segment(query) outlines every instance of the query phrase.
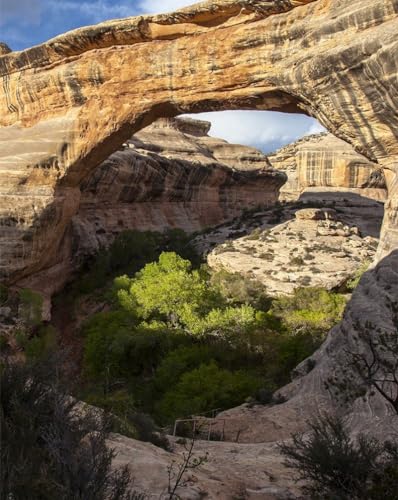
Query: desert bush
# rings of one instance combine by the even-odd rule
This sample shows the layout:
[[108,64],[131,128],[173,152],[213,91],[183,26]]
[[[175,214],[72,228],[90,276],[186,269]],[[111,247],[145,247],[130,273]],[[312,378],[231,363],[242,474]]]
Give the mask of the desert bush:
[[268,310],[271,304],[271,300],[267,295],[264,285],[257,281],[246,277],[238,273],[231,273],[225,270],[221,270],[212,274],[210,280],[211,285],[219,289],[221,294],[229,304],[247,304],[251,305],[257,309]]
[[290,259],[289,264],[295,266],[301,266],[305,264],[303,257],[297,256]]
[[56,367],[59,360],[54,363],[47,360],[39,365],[4,363],[1,372],[1,453],[0,490],[2,498],[29,499],[51,499],[58,498],[62,500],[77,499],[85,500],[126,499],[141,498],[129,490],[130,476],[127,469],[112,470],[111,464],[115,451],[106,447],[106,439],[109,433],[106,418],[95,412],[79,407],[78,402],[63,393]]
[[307,331],[313,331],[315,335],[325,333],[340,320],[346,303],[346,299],[343,295],[330,292],[324,289],[313,287],[295,289],[293,297],[280,297],[273,302],[272,312],[281,319],[284,324],[293,332]]
[[381,443],[370,437],[361,434],[355,439],[351,438],[347,427],[341,418],[329,416],[323,416],[309,423],[310,430],[308,435],[296,434],[292,436],[293,444],[281,444],[280,449],[286,460],[286,465],[296,471],[299,479],[306,481],[303,490],[306,497],[317,499],[361,500],[365,499],[374,500],[395,500],[397,491],[398,469],[398,442],[389,442]]
[[26,341],[24,347],[25,353],[28,359],[34,360],[38,360],[42,358],[48,357],[56,348],[57,344],[57,335],[55,330],[52,326],[48,325],[42,325],[34,337]]
[[368,269],[371,263],[369,260],[364,261],[355,273],[355,275],[348,281],[346,286],[349,291],[353,291],[358,285],[360,280],[363,275]]

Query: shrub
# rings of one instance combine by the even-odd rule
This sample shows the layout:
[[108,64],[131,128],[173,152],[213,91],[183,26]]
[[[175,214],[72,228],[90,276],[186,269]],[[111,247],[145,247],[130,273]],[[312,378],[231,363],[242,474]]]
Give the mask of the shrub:
[[200,414],[216,408],[229,408],[237,405],[243,402],[249,396],[253,395],[259,388],[259,382],[257,378],[242,371],[232,372],[220,368],[213,362],[208,364],[204,364],[195,369],[190,372],[185,373],[175,387],[168,391],[157,406],[157,411],[161,419],[166,422],[171,422],[176,418]]
[[301,266],[305,264],[304,259],[302,257],[298,256],[290,259],[289,264],[292,265],[297,266]]
[[272,310],[274,314],[280,318],[287,328],[294,332],[307,331],[311,331],[315,334],[325,333],[340,320],[346,303],[346,299],[343,295],[329,292],[323,289],[314,287],[296,289],[292,297],[281,297],[274,301]]
[[42,319],[42,313],[43,299],[41,295],[29,289],[24,289],[19,292],[20,304],[19,313],[23,321],[27,327],[37,327],[41,323]]
[[310,423],[310,430],[308,435],[298,434],[293,435],[293,444],[282,444],[279,449],[286,458],[286,465],[298,472],[298,478],[306,482],[303,492],[311,498],[348,500],[377,499],[395,500],[398,475],[398,443],[380,443],[373,439],[364,435],[359,435],[357,439],[352,439],[344,422],[341,418],[328,416],[324,416]]
[[37,333],[37,335],[25,343],[25,352],[28,359],[37,360],[47,357],[55,350],[57,342],[56,336],[56,332],[54,328],[50,326],[42,326]]
[[113,381],[117,379],[127,380],[133,376],[153,373],[158,363],[169,349],[185,341],[184,335],[168,330],[166,326],[161,324],[142,324],[136,325],[125,311],[115,311],[107,313],[101,313],[93,317],[91,321],[87,323],[83,331],[85,336],[84,351],[84,364],[86,373],[92,378],[103,382],[106,393]]
[[367,261],[363,262],[359,268],[357,270],[353,278],[348,281],[346,286],[349,291],[352,291],[357,287],[362,276],[368,269],[371,263],[368,259]]
[[220,293],[226,300],[229,304],[249,304],[258,309],[266,310],[270,309],[271,301],[267,295],[264,285],[257,281],[246,277],[238,273],[231,273],[225,270],[221,270],[211,275],[210,281],[211,285],[219,289]]
[[112,470],[111,463],[115,455],[114,451],[106,447],[106,439],[109,433],[106,418],[86,408],[82,409],[75,400],[63,394],[55,368],[57,363],[47,360],[39,365],[27,365],[4,363],[1,372],[1,451],[0,492],[2,498],[61,499],[101,500],[110,499],[118,500],[140,498],[128,490],[131,479],[127,469]]

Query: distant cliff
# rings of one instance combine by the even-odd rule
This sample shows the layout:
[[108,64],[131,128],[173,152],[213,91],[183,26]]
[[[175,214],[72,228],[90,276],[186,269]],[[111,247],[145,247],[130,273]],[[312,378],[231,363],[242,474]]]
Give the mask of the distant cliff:
[[327,191],[346,191],[379,200],[385,200],[387,196],[387,190],[383,171],[377,164],[372,162],[362,155],[356,152],[351,145],[328,133],[311,135],[280,149],[268,157],[272,165],[277,169],[284,171],[288,177],[288,182],[281,188],[281,200],[295,200],[305,191],[323,191],[326,187]]

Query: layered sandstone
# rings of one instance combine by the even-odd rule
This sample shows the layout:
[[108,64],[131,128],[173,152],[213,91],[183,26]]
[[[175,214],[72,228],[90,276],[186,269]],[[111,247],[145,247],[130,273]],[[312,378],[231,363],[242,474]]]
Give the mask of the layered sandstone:
[[[11,281],[52,266],[71,218],[78,211],[81,182],[134,132],[161,116],[172,116],[185,112],[243,108],[303,111],[315,116],[331,131],[349,142],[369,159],[385,166],[390,189],[394,189],[397,121],[396,111],[396,61],[392,56],[397,40],[395,0],[362,1],[292,0],[281,2],[219,0],[194,6],[169,15],[138,17],[104,23],[98,26],[78,29],[23,52],[13,52],[0,57],[0,73],[4,82],[0,96],[1,124],[0,142],[1,202],[1,275]],[[395,204],[388,206],[391,214],[386,222],[392,230],[384,232],[382,255],[396,245]]]
[[[81,196],[78,211],[69,225],[55,269],[59,276],[52,285],[60,286],[73,270],[87,258],[103,247],[107,247],[119,232],[130,229],[161,231],[178,227],[189,233],[222,223],[239,215],[244,210],[259,206],[271,206],[277,201],[280,187],[287,179],[284,174],[272,169],[265,155],[252,148],[229,144],[219,139],[211,138],[207,135],[210,126],[208,122],[186,119],[162,119],[138,133],[129,140],[124,149],[113,154],[94,171],[81,185]],[[219,150],[237,152],[236,157],[230,153],[229,163],[220,159]],[[46,281],[39,275],[30,277],[29,284],[36,280],[36,288]]]
[[386,186],[383,171],[377,163],[371,161],[363,155],[356,152],[350,144],[330,134],[323,133],[306,137],[277,151],[268,158],[275,168],[285,172],[288,177],[288,182],[282,187],[280,199],[287,201],[296,200],[304,193],[319,192],[319,190],[352,193],[380,200],[385,200],[387,195]]

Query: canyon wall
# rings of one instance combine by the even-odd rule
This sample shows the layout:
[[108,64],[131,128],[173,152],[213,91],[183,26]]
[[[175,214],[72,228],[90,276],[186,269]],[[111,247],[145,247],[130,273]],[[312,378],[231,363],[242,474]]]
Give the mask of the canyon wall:
[[94,170],[80,186],[80,196],[76,215],[72,217],[58,248],[57,257],[52,266],[23,278],[18,285],[38,290],[47,298],[60,289],[85,260],[110,244],[119,232],[130,229],[162,231],[172,228],[180,228],[189,233],[222,223],[241,214],[244,210],[259,206],[268,207],[277,201],[280,187],[286,180],[286,176],[271,167],[265,155],[253,148],[231,144],[207,135],[211,123],[196,120],[179,118],[175,119],[161,119],[138,133],[127,142],[122,150],[116,152]]
[[251,0],[217,0],[192,6],[172,14],[130,18],[79,29],[22,52],[11,52],[0,57],[0,73],[3,83],[0,94],[0,222],[0,278],[12,282],[53,265],[66,228],[79,208],[80,185],[92,171],[134,133],[160,116],[174,116],[182,113],[222,109],[273,109],[281,111],[302,111],[315,116],[333,133],[354,145],[357,151],[384,167],[391,194],[379,256],[385,255],[398,245],[397,203],[391,195],[397,191],[396,170],[397,146],[397,59],[397,0],[315,0],[290,0],[282,2]]
[[281,200],[291,201],[297,199],[305,192],[308,196],[310,192],[334,192],[351,193],[383,201],[387,196],[387,188],[383,172],[380,166],[354,150],[352,146],[331,134],[324,133],[305,137],[280,149],[268,157],[272,165],[277,169],[287,173],[288,181],[281,189]]

